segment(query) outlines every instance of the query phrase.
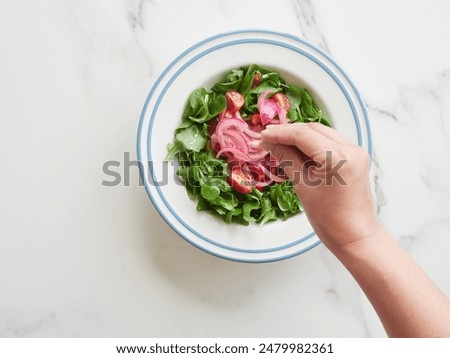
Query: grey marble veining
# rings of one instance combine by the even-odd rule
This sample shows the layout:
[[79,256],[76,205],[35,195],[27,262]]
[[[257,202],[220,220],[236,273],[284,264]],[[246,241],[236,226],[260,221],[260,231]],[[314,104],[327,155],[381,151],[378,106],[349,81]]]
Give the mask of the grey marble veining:
[[299,36],[321,48],[331,55],[330,49],[317,21],[316,20],[316,14],[313,1],[307,0],[292,0],[293,5],[300,32]]
[[450,294],[448,254],[450,247],[450,48],[444,44],[450,35],[448,2],[378,2],[307,0],[256,1],[153,0],[99,1],[84,2],[3,2],[0,6],[0,36],[3,54],[0,58],[0,162],[2,166],[0,201],[0,337],[317,337],[384,337],[384,331],[369,302],[346,269],[322,246],[287,261],[261,265],[237,264],[212,257],[183,242],[161,219],[138,182],[137,170],[132,173],[131,186],[103,187],[102,163],[109,160],[122,160],[124,151],[135,157],[136,130],[143,103],[155,79],[174,58],[196,42],[218,33],[247,28],[260,28],[298,35],[323,49],[341,65],[361,92],[371,121],[374,149],[371,173],[381,222],[446,293]]

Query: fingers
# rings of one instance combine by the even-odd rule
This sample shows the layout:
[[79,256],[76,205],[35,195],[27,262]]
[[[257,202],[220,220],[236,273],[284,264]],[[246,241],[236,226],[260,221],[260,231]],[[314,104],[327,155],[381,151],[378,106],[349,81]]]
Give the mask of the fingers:
[[315,122],[313,123],[309,123],[308,126],[312,129],[318,132],[339,144],[350,144],[351,142],[344,138],[335,130],[334,129],[324,125],[320,123]]
[[287,146],[294,146],[310,158],[314,160],[318,155],[322,156],[327,151],[337,150],[339,143],[329,137],[338,137],[332,132],[327,131],[326,135],[314,128],[312,128],[307,124],[294,123],[296,124],[280,125],[272,126],[262,132],[262,139],[263,143],[281,144]]
[[296,147],[290,146],[265,142],[261,142],[261,146],[268,151],[277,159],[280,164],[280,166],[284,171],[291,181],[295,179],[299,174],[299,170],[304,167],[305,162],[308,160]]

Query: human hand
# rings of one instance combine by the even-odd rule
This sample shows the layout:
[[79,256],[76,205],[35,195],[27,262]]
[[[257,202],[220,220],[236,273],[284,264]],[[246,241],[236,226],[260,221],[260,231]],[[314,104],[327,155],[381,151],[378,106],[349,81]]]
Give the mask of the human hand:
[[374,209],[374,200],[371,191],[369,176],[369,155],[364,149],[348,141],[339,135],[335,130],[318,123],[300,124],[301,123],[271,126],[262,132],[262,139],[261,146],[270,151],[277,159],[294,186],[295,190],[316,233],[321,239],[332,251],[337,250],[350,243],[367,238],[381,228]]
[[369,157],[366,151],[344,139],[334,130],[317,123],[301,124],[275,125],[263,131],[261,145],[275,156],[292,182],[314,229],[323,242],[348,269],[358,282],[377,312],[389,336],[396,337],[450,337],[450,301],[440,289],[434,284],[411,258],[383,228],[376,217],[369,179]]

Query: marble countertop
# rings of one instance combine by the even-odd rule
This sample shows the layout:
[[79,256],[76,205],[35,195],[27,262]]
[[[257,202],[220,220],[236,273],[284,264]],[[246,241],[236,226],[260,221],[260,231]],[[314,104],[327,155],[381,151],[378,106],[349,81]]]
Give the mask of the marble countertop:
[[320,46],[344,68],[359,89],[367,105],[373,133],[374,149],[372,172],[380,220],[439,286],[450,296],[449,264],[450,240],[450,46],[449,1],[313,1],[200,0],[56,1],[38,2],[12,1],[0,3],[0,96],[0,173],[0,337],[385,337],[385,333],[373,309],[349,273],[322,245],[293,259],[269,264],[241,264],[216,258],[195,249],[175,234],[160,218],[139,182],[135,166],[128,186],[104,187],[102,165],[109,160],[124,162],[125,152],[136,158],[135,143],[139,116],[150,87],[169,62],[188,47],[207,37],[222,32],[248,28],[260,28],[293,34]]

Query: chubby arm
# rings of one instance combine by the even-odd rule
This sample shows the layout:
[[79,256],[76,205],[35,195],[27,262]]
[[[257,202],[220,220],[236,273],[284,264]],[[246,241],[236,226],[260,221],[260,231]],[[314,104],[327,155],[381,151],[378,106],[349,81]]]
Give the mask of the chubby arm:
[[346,246],[334,253],[352,274],[368,297],[379,316],[389,337],[450,337],[450,301],[401,247],[382,228],[370,237]]
[[347,141],[332,129],[317,123],[272,126],[262,132],[262,145],[278,159],[286,173],[293,183],[297,194],[302,202],[309,220],[322,241],[348,269],[363,290],[378,314],[389,336],[394,337],[450,337],[450,301],[411,258],[385,230],[378,220],[369,179],[369,156],[363,149]]

